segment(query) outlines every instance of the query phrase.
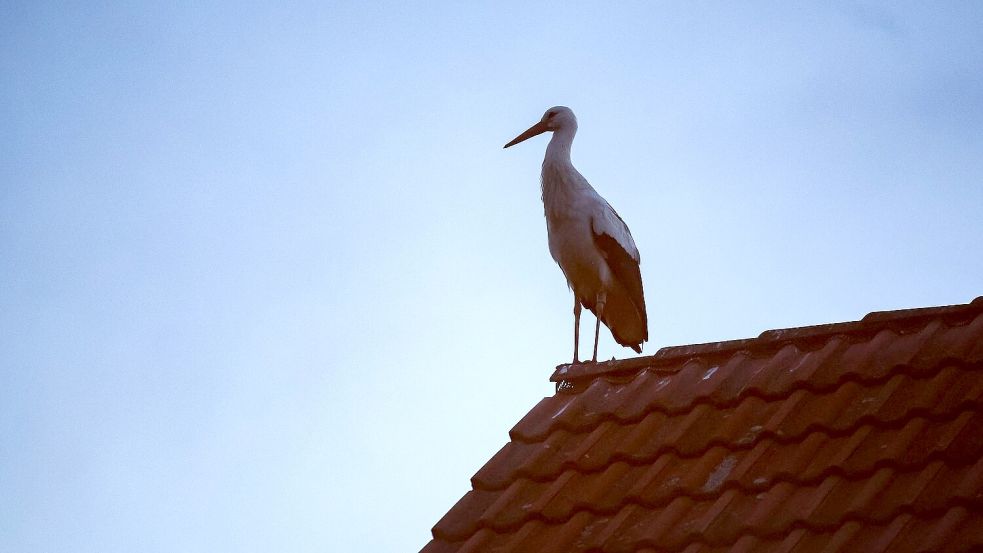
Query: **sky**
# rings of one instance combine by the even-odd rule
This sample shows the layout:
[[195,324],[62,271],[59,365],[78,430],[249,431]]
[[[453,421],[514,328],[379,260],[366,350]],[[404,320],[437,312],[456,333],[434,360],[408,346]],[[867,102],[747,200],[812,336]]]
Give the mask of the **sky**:
[[[752,337],[768,329],[855,320],[872,311],[967,303],[983,290],[983,2],[868,2],[410,3],[260,2],[56,3],[0,1],[0,550],[98,552],[416,551],[426,544],[432,527],[470,487],[469,479],[508,439],[508,430],[552,388],[548,376],[572,355],[572,297],[547,248],[538,176],[548,134],[503,151],[502,146],[555,105],[569,105],[580,119],[572,161],[627,222],[640,250],[651,336],[646,355],[666,346]],[[602,331],[600,358],[631,356]],[[582,333],[589,335],[594,317],[585,313]]]

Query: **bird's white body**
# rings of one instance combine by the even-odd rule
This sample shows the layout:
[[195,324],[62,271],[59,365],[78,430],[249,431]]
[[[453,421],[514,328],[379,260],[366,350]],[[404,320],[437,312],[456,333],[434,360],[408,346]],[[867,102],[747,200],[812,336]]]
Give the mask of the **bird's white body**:
[[[589,309],[612,330],[615,340],[640,352],[642,342],[647,340],[647,319],[638,264],[640,260],[637,248],[625,223],[611,207],[594,189],[572,164],[570,153],[577,126],[576,118],[568,108],[558,107],[548,111],[541,122],[509,144],[513,144],[546,130],[552,130],[554,134],[548,146],[542,169],[542,193],[550,253],[561,269],[575,296],[575,363],[577,359],[576,349],[579,338],[579,317],[581,305]],[[595,361],[597,335],[595,330]]]
[[606,212],[611,209],[606,203],[567,159],[547,155],[542,168],[542,191],[550,254],[563,272],[571,289],[579,298],[594,298],[611,284],[611,273],[603,256],[594,243],[592,226],[595,220],[604,221]]

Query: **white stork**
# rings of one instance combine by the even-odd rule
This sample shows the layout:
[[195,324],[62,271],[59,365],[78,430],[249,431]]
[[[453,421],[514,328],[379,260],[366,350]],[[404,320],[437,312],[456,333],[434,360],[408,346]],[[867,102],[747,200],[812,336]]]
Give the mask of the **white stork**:
[[597,318],[592,362],[597,362],[597,346],[600,322],[604,322],[617,342],[640,353],[642,343],[648,340],[647,317],[639,267],[640,256],[627,226],[617,213],[594,189],[572,164],[570,155],[572,143],[577,130],[577,119],[568,107],[558,106],[548,109],[541,120],[504,146],[506,148],[547,131],[553,132],[542,167],[542,190],[550,253],[561,269],[574,295],[574,314],[575,318],[573,363],[578,363],[579,323],[582,306],[592,311]]

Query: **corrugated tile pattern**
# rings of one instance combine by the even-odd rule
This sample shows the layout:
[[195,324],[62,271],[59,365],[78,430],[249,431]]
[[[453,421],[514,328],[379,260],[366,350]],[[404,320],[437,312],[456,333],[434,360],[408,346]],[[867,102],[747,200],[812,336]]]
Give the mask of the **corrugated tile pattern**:
[[636,359],[601,372],[593,365],[553,397],[543,399],[510,431],[511,440],[472,479],[473,488],[438,523],[424,552],[503,551],[571,552],[834,551],[966,551],[983,547],[983,298],[969,305],[872,314],[860,322],[767,332],[757,339],[671,349],[676,355],[655,354],[647,366]]

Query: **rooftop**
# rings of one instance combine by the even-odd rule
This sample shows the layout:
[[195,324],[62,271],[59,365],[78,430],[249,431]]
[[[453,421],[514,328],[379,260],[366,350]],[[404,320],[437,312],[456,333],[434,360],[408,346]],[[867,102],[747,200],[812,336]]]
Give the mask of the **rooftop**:
[[872,313],[859,321],[768,331],[753,339],[664,348],[652,356],[597,364],[559,365],[553,375],[558,392],[540,401],[510,432],[510,440],[472,479],[472,488],[433,528],[433,540],[422,550],[427,553],[470,551],[604,552],[737,551],[964,551],[983,544],[983,299],[964,305]]

